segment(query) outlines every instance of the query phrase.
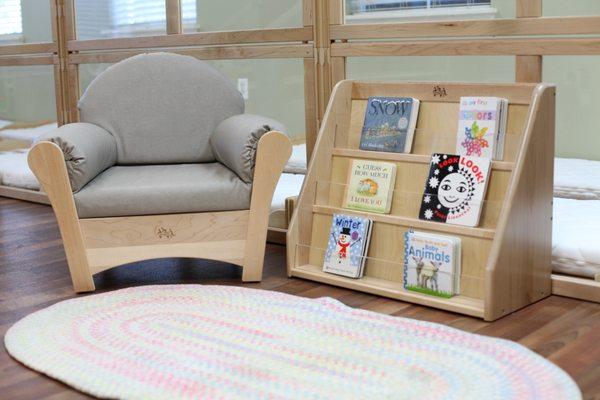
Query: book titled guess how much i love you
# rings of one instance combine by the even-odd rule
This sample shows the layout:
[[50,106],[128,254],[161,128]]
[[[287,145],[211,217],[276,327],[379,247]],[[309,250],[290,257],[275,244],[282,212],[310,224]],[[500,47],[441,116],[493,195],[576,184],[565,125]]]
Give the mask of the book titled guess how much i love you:
[[403,97],[369,97],[362,130],[360,145],[360,149],[364,150],[373,151],[404,153],[410,153],[411,151],[414,133],[417,121],[418,112],[420,103],[418,99]]
[[396,172],[396,165],[393,163],[365,160],[355,160],[352,161],[347,182],[345,199],[343,207],[346,208],[370,212],[383,213],[389,213],[391,208]]
[[323,271],[352,278],[358,278],[362,277],[364,268],[365,258],[370,239],[372,223],[370,219],[361,217],[338,214],[333,214],[329,237],[324,259]]
[[478,225],[483,201],[487,187],[490,165],[490,159],[447,154],[436,154],[432,155],[428,177],[426,182],[419,215],[419,219],[473,227]]

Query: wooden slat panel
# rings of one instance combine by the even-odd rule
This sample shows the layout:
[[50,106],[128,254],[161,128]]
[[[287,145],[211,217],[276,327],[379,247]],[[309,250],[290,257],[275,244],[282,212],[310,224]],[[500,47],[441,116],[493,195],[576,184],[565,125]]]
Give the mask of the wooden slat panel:
[[179,34],[182,32],[181,9],[181,5],[180,0],[165,0],[166,16],[166,31],[168,35],[175,34]]
[[[543,63],[541,55],[517,55],[515,62],[515,82],[541,82],[542,78],[542,67]],[[516,16],[522,20],[529,21],[538,19],[534,17],[541,17],[542,13],[542,0],[517,0],[516,7]]]
[[542,14],[542,0],[516,0],[516,15],[521,18],[540,17]]
[[420,83],[378,83],[355,81],[353,85],[352,99],[357,99],[366,100],[372,96],[395,96],[399,93],[407,97],[414,97],[419,99],[423,102],[429,101],[450,102],[458,102],[462,96],[493,96],[502,97],[508,99],[510,104],[515,105],[529,105],[531,101],[532,92],[536,85],[527,83],[517,84],[492,84],[428,82]]
[[[174,53],[192,56],[201,59],[246,59],[269,58],[304,58],[313,56],[313,46],[308,45],[273,45],[251,46],[206,47],[194,49],[176,50],[163,50]],[[71,55],[68,61],[72,64],[97,63],[114,63],[138,54],[152,52],[141,50],[140,51],[89,53],[80,53]]]
[[555,274],[554,274],[552,276],[552,293],[556,295],[575,298],[588,301],[600,303],[600,282],[594,280],[589,278],[584,278]]
[[[452,37],[513,36],[531,36],[577,34],[600,34],[600,17],[595,15],[590,17],[552,17],[521,19],[474,20],[398,23],[374,24],[350,24],[331,27],[331,38],[335,40],[403,38]],[[529,4],[530,0],[524,1]]]
[[188,46],[213,45],[239,44],[254,43],[312,41],[312,28],[308,27],[300,28],[284,28],[276,29],[208,32],[141,37],[69,41],[68,46],[69,50],[74,51],[109,50],[121,50],[141,48],[181,47]]
[[50,65],[54,64],[54,58],[51,54],[46,56],[12,56],[0,57],[0,66],[21,66],[44,65]]
[[391,42],[362,43],[332,43],[331,48],[331,56],[361,57],[376,56],[449,56],[482,55],[590,55],[600,55],[600,38],[556,38],[554,39],[492,39],[434,40]]
[[160,244],[193,243],[212,241],[237,240],[245,239],[248,226],[248,211],[233,211],[229,212],[176,214],[132,217],[98,218],[79,220],[87,248],[105,248]]
[[22,44],[8,45],[0,46],[0,56],[9,55],[34,54],[39,53],[52,53],[56,52],[56,45],[53,43],[33,43],[29,44]]

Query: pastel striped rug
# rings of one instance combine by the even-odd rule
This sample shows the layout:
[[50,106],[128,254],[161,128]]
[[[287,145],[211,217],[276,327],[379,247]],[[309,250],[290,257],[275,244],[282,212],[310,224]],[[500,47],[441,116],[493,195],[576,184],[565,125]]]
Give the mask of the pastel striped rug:
[[467,333],[436,324],[389,316],[350,308],[331,298],[309,299],[273,292],[226,286],[168,285],[139,287],[67,300],[27,316],[10,328],[5,337],[6,348],[13,357],[30,367],[87,393],[105,398],[152,399],[204,398],[209,399],[490,399],[579,399],[581,395],[575,383],[561,369],[516,343]]

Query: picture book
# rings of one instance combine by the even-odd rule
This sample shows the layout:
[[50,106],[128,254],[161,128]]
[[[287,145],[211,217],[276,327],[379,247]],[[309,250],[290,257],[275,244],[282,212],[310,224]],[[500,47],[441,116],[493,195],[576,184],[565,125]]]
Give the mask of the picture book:
[[419,219],[474,227],[478,225],[482,206],[487,186],[491,160],[487,158],[469,157],[450,154],[440,154],[434,153],[431,159],[429,173],[426,182],[419,215]]
[[436,296],[448,298],[460,292],[461,239],[457,237],[419,232],[407,231],[404,236],[405,244],[404,269],[404,285],[405,289]]
[[323,271],[352,278],[362,278],[366,254],[370,239],[372,222],[370,219],[361,217],[337,214],[333,214],[327,248],[325,254]]
[[390,213],[394,189],[396,170],[396,164],[392,163],[366,160],[362,160],[354,159],[352,162],[348,177],[344,202],[343,207],[346,208],[364,211],[380,213]]
[[503,143],[505,134],[507,109],[508,104],[507,100],[495,97],[461,97],[457,137],[456,150],[459,155],[497,159],[502,159]]
[[360,149],[364,150],[403,153],[410,153],[417,121],[418,112],[420,103],[418,99],[406,97],[369,97],[365,114],[360,143]]

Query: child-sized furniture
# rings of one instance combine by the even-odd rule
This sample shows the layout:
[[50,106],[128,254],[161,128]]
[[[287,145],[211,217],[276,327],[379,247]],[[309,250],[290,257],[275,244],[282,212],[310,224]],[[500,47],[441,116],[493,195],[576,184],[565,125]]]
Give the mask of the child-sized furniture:
[[[337,84],[331,97],[309,165],[306,179],[288,231],[288,271],[290,275],[492,320],[499,318],[551,294],[551,261],[555,88],[545,84],[500,84],[496,85],[449,83],[370,83],[345,80]],[[493,161],[479,227],[466,227],[420,220],[418,213],[432,152],[455,153],[459,100],[461,96],[498,96],[509,100],[508,123],[503,161]],[[459,295],[445,299],[405,290],[403,284],[404,234],[408,229],[459,236],[462,242],[462,263]],[[384,153],[358,150],[367,99],[371,96],[415,97],[421,101],[420,110],[411,154]],[[365,216],[374,220],[372,237],[365,264],[365,276],[357,280],[323,272],[322,268],[332,215],[336,213]],[[348,171],[352,159],[360,158],[396,162],[397,172],[391,214],[376,214],[343,209],[342,204]]]
[[281,131],[283,126],[272,119],[245,114],[242,96],[226,78],[209,65],[191,57],[165,53],[137,55],[110,67],[93,81],[79,101],[81,123],[68,124],[47,135],[30,150],[29,164],[49,198],[55,212],[63,240],[75,292],[94,291],[93,275],[115,266],[145,259],[168,257],[195,257],[224,261],[243,266],[243,281],[261,281],[270,204],[274,189],[291,151],[291,142]]

